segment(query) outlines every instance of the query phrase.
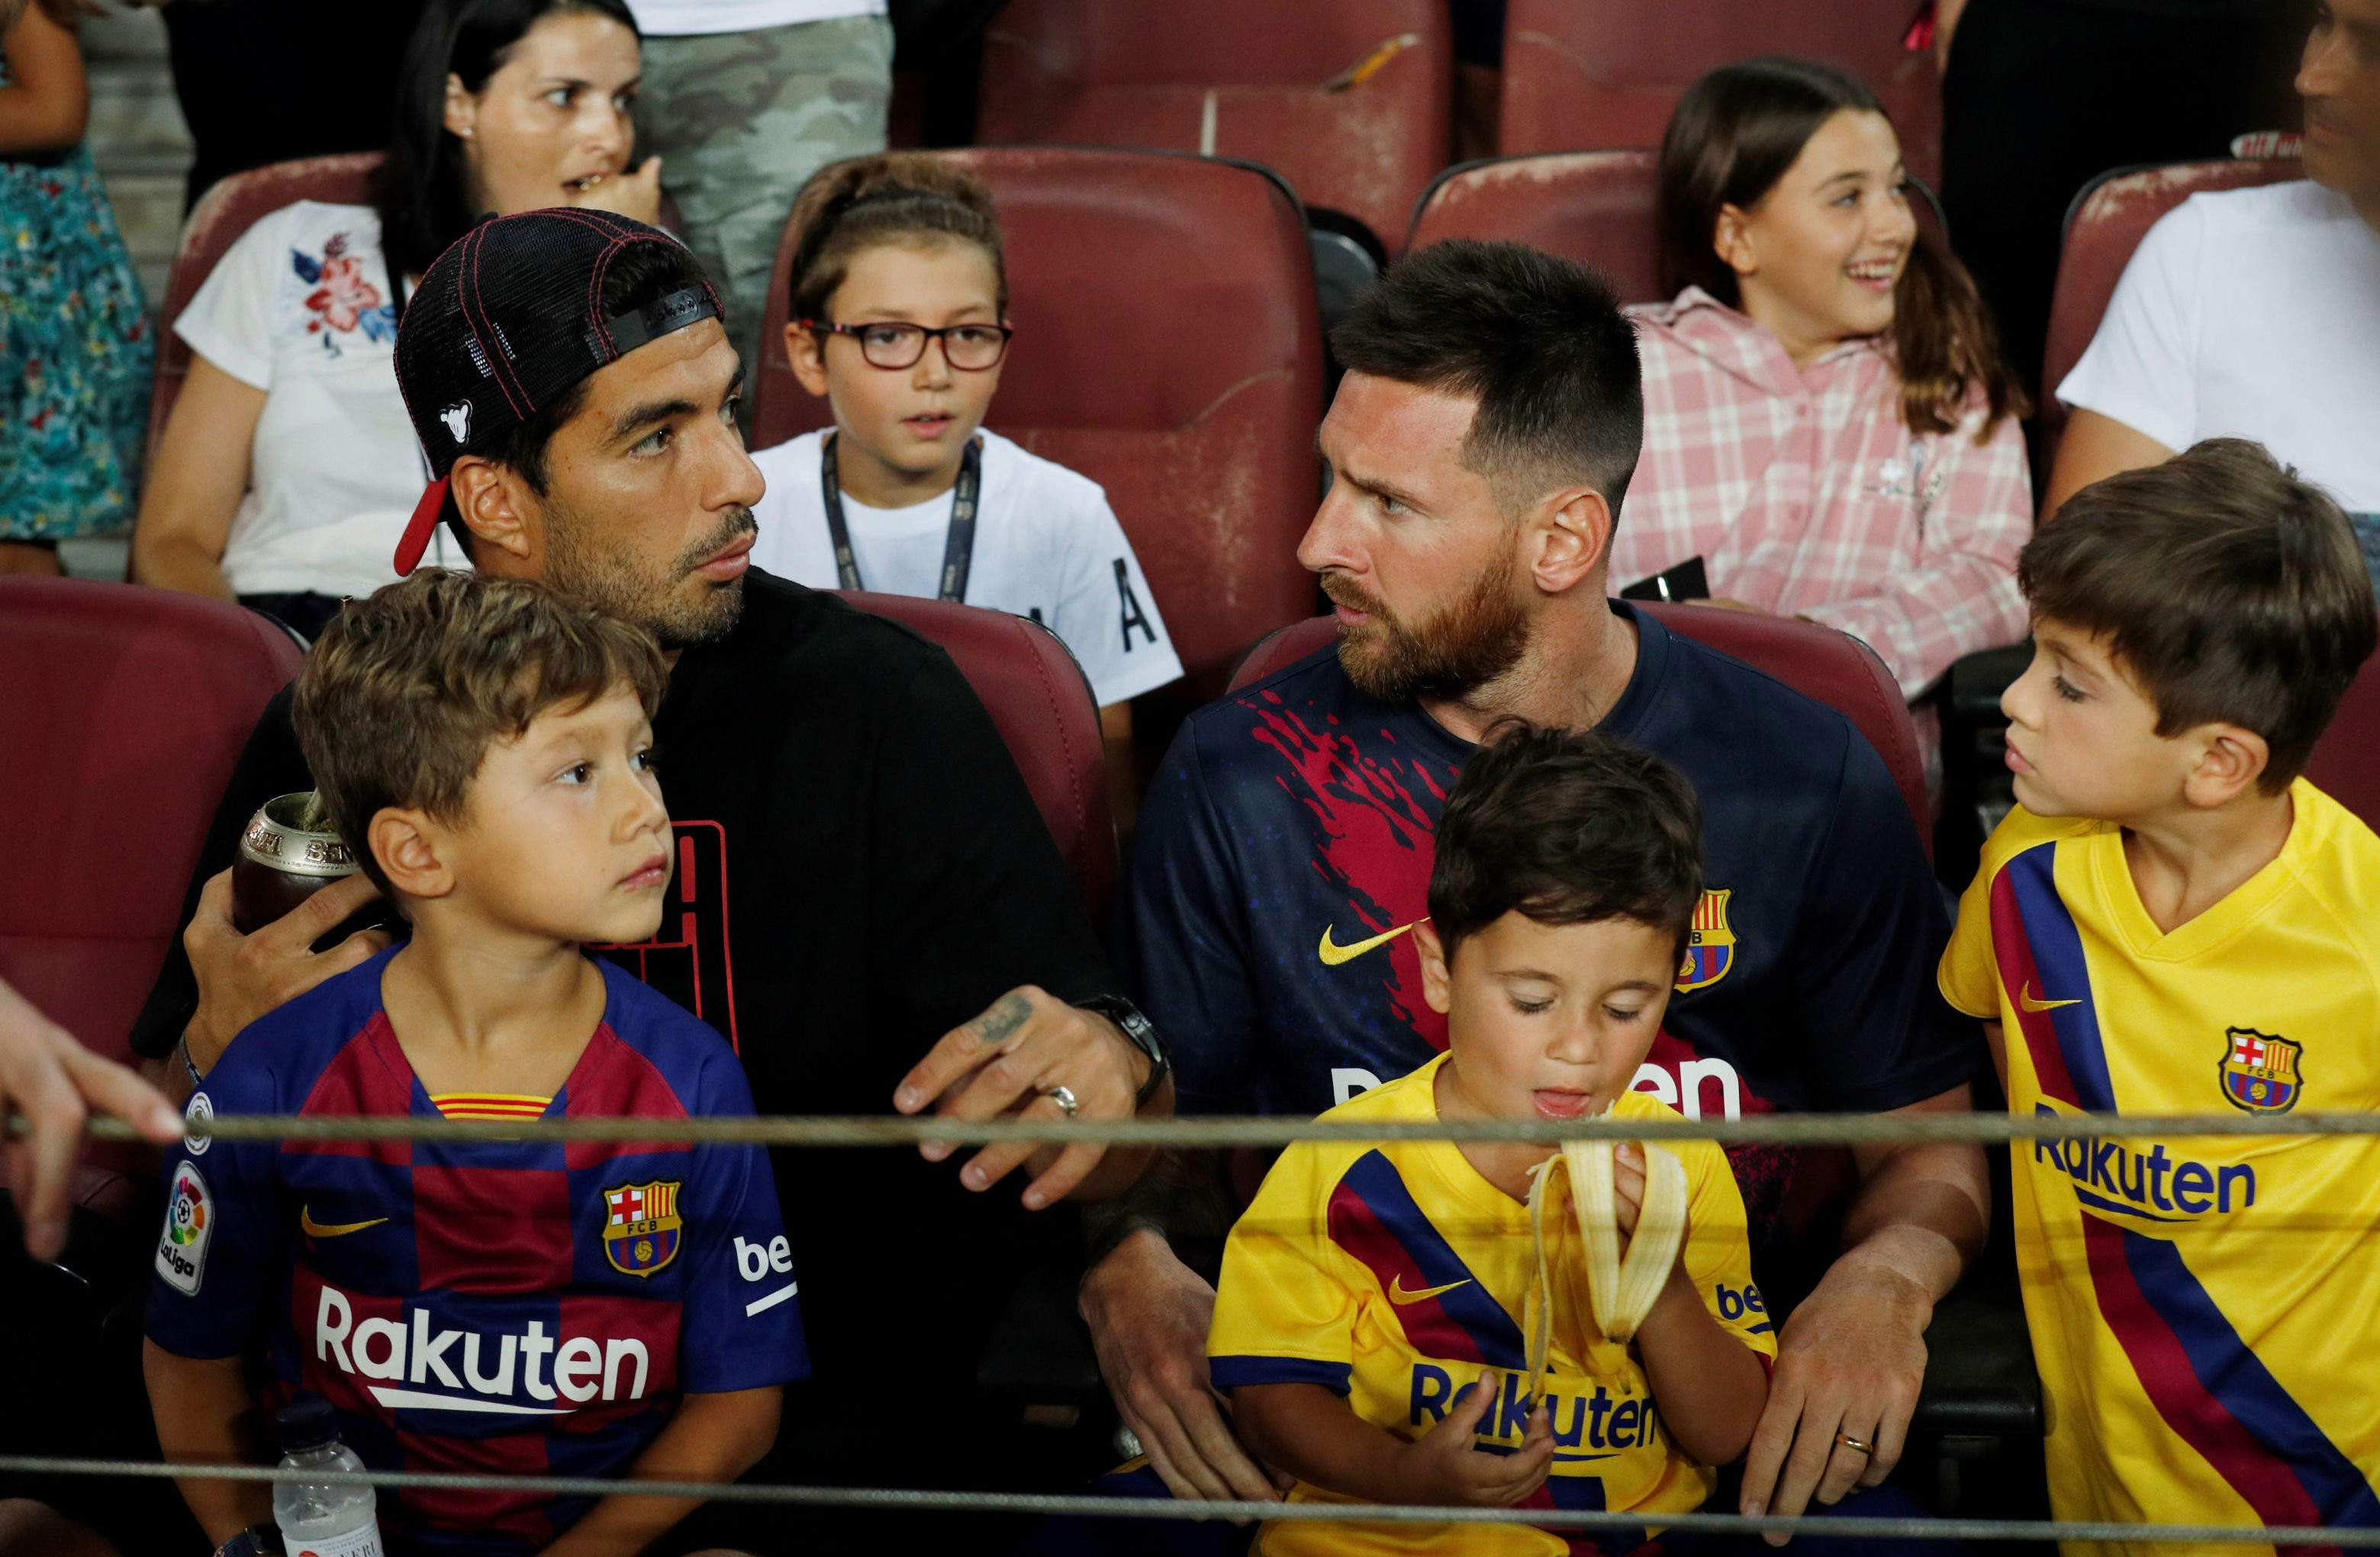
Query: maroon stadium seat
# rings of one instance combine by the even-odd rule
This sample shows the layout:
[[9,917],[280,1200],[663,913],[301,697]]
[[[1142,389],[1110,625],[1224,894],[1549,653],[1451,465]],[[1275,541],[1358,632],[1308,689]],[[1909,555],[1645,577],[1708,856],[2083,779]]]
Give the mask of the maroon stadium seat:
[[377,152],[332,155],[282,163],[232,175],[217,182],[201,197],[185,225],[168,278],[161,318],[148,428],[148,456],[152,466],[159,438],[188,371],[192,352],[171,327],[228,249],[264,215],[303,200],[332,203],[370,204],[372,176],[382,157]]
[[2380,657],[2367,663],[2346,696],[2331,725],[2312,754],[2305,774],[2310,780],[2376,830],[2380,830]]
[[[1845,635],[1826,627],[1769,614],[1685,604],[1638,604],[1634,606],[1678,632],[1747,663],[1802,693],[1841,712],[1879,752],[1897,785],[1931,857],[1932,824],[1921,751],[1906,704],[1890,675],[1872,651]],[[1334,618],[1322,615],[1278,631],[1257,645],[1236,670],[1231,685],[1234,691],[1330,644],[1336,636]]]
[[1656,219],[1657,152],[1634,149],[1554,152],[1496,159],[1451,168],[1433,181],[1414,216],[1407,247],[1413,249],[1451,238],[1516,241],[1587,265],[1609,280],[1624,303],[1664,301],[1670,294],[1662,285]]
[[[96,1052],[127,1062],[130,1028],[180,926],[184,897],[205,833],[240,750],[267,700],[296,674],[300,656],[288,635],[265,618],[225,602],[132,586],[59,579],[0,577],[0,663],[7,664],[10,689],[0,704],[0,811],[18,821],[10,830],[16,885],[0,903],[0,976]],[[134,1154],[101,1149],[93,1160],[128,1165]]]
[[2293,157],[2185,163],[2113,171],[2084,186],[2069,207],[2046,339],[2042,380],[2043,468],[2049,468],[2069,415],[2055,396],[2057,388],[2087,349],[2132,253],[2155,222],[2192,194],[2290,181],[2303,176],[2302,164]]
[[[1057,149],[983,149],[946,153],[990,182],[1002,216],[1016,335],[987,425],[1102,485],[1137,553],[1190,680],[1172,700],[1199,702],[1220,693],[1233,660],[1257,638],[1311,611],[1314,584],[1293,557],[1319,490],[1313,436],[1319,419],[1322,363],[1309,255],[1293,201],[1271,176],[1241,164],[1160,152]],[[825,407],[794,380],[777,338],[789,294],[790,232],[770,290],[770,346],[755,382],[755,446],[768,447],[826,422]]]
[[[1442,0],[1219,0],[1188,7],[1170,0],[1011,0],[986,34],[981,79],[978,142],[1133,146],[1249,158],[1280,170],[1306,202],[1354,216],[1393,252],[1420,189],[1449,157],[1452,66],[1447,13]],[[1413,39],[1360,84],[1322,90],[1386,43]]]
[[945,650],[983,703],[1016,762],[1095,922],[1103,924],[1117,870],[1117,846],[1111,817],[1099,712],[1085,675],[1065,646],[1040,624],[1010,614],[938,601],[863,591],[836,591],[856,608],[898,621]]
[[1939,86],[1931,53],[1905,46],[1918,0],[1511,0],[1506,15],[1499,149],[1507,154],[1593,148],[1658,147],[1675,103],[1687,87],[1711,68],[1758,55],[1785,55],[1836,65],[1867,82],[1896,124],[1910,170],[1932,183],[1939,169]]

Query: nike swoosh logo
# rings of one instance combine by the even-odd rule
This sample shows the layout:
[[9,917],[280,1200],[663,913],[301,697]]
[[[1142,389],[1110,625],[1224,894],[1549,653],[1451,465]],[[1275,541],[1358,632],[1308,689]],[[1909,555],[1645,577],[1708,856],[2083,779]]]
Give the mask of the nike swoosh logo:
[[300,1229],[309,1237],[326,1238],[348,1235],[383,1224],[389,1219],[383,1218],[341,1224],[324,1224],[317,1222],[310,1217],[310,1208],[301,1207]]
[[1471,1283],[1469,1278],[1415,1292],[1408,1292],[1402,1288],[1402,1273],[1392,1278],[1389,1295],[1395,1306],[1409,1306],[1441,1295]]
[[1319,960],[1326,966],[1336,967],[1354,959],[1405,934],[1421,921],[1417,920],[1347,945],[1335,944],[1332,936],[1332,927],[1326,925],[1318,950]]
[[2041,999],[2034,996],[2029,981],[2021,987],[2019,1004],[2022,1010],[2031,1013],[2044,1012],[2082,1003],[2080,999],[2054,1000]]

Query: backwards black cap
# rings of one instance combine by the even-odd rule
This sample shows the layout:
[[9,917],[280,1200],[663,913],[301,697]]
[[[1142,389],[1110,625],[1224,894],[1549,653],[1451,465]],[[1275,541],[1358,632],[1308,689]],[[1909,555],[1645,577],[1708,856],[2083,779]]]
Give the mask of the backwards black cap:
[[676,238],[631,219],[591,209],[556,208],[484,221],[449,247],[430,268],[405,310],[395,345],[395,368],[402,395],[433,476],[397,545],[394,568],[402,577],[417,566],[437,523],[455,515],[448,480],[455,461],[465,453],[484,450],[587,378],[637,347],[708,318],[724,319],[724,309],[710,285],[684,288],[628,315],[605,316],[601,302],[606,274],[619,255],[638,244],[677,244]]

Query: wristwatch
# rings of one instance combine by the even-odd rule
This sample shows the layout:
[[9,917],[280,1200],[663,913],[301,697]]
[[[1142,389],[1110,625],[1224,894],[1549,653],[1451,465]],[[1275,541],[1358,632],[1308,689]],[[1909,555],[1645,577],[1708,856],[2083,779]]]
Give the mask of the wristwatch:
[[1076,1007],[1100,1015],[1111,1020],[1150,1061],[1150,1071],[1135,1098],[1135,1109],[1146,1105],[1170,1075],[1171,1065],[1165,1046],[1153,1023],[1132,1001],[1120,995],[1105,994],[1090,996],[1073,1002]]
[[285,1550],[283,1536],[275,1524],[260,1523],[249,1527],[232,1537],[216,1549],[214,1557],[283,1557]]

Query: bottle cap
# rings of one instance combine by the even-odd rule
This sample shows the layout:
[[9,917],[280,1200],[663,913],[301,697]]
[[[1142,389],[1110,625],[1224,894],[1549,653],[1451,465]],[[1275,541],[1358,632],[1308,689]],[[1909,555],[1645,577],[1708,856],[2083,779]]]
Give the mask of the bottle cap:
[[332,1405],[321,1396],[304,1395],[279,1410],[276,1420],[284,1454],[298,1454],[338,1441],[341,1430]]

